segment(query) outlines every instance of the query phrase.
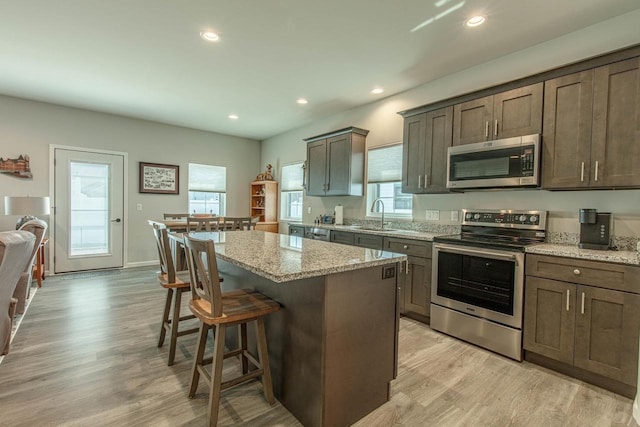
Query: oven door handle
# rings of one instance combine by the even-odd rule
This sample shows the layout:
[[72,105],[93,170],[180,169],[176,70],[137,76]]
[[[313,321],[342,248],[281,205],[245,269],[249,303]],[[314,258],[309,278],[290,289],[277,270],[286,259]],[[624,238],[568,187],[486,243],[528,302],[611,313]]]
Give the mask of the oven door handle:
[[516,267],[519,265],[518,256],[515,254],[499,252],[485,249],[474,249],[467,247],[463,247],[438,243],[434,245],[434,249],[457,254],[476,256],[500,260],[511,261],[515,262]]

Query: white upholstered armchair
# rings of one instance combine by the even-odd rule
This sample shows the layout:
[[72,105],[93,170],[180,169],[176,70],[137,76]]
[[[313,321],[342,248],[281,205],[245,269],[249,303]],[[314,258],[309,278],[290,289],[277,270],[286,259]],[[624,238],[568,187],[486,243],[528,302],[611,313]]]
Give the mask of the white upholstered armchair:
[[10,231],[0,232],[0,354],[8,354],[11,335],[12,323],[12,319],[9,313],[10,309],[12,296],[18,281],[33,250],[35,239],[33,234],[26,231],[18,230],[20,231]]

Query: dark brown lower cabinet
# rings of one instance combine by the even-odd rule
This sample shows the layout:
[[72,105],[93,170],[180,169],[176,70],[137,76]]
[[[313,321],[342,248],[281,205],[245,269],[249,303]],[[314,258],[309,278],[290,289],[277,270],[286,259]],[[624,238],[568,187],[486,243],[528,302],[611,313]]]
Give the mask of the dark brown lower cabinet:
[[431,265],[432,243],[427,241],[422,241],[390,237],[384,237],[384,250],[400,253],[408,254],[408,261],[404,271],[400,273],[399,283],[400,313],[428,324],[430,323],[431,277],[431,273],[432,269]]
[[[576,369],[576,375],[582,379],[627,395],[632,394],[637,384],[638,366],[638,349],[640,334],[640,295],[635,292],[628,292],[601,287],[600,279],[607,271],[607,266],[611,266],[611,272],[624,270],[628,278],[635,276],[632,268],[600,262],[576,261],[580,264],[569,270],[581,284],[541,277],[526,276],[524,331],[524,349],[534,354],[533,360],[539,355]],[[553,257],[534,256],[532,260],[527,258],[528,273],[535,272],[552,277],[566,275],[563,267],[571,267],[570,261],[553,262]],[[589,280],[590,275],[599,286],[591,286],[583,283]],[[616,383],[626,385],[619,388]],[[640,283],[633,283],[639,288]],[[624,286],[631,289],[635,286]]]

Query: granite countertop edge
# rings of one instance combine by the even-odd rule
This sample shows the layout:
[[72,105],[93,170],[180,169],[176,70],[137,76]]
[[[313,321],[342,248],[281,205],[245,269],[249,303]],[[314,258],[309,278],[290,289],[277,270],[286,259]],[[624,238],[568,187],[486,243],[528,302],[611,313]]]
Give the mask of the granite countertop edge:
[[229,257],[223,254],[217,253],[217,257],[229,263],[272,281],[276,283],[283,283],[303,279],[328,275],[338,273],[391,264],[398,262],[404,262],[408,260],[406,255],[385,251],[388,254],[393,253],[392,257],[357,263],[320,268],[293,273],[287,273],[275,275],[269,273],[263,269],[237,260]]
[[608,262],[635,265],[640,265],[640,252],[636,251],[605,251],[585,249],[581,249],[574,245],[547,243],[541,243],[526,247],[526,253],[533,254],[548,255],[581,259]]

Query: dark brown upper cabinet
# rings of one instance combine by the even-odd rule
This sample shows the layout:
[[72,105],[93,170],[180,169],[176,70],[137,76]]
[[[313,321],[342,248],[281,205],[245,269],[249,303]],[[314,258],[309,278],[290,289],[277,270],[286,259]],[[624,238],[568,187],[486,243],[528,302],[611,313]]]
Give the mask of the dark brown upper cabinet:
[[452,144],[453,108],[451,106],[405,118],[403,137],[403,169],[402,192],[418,194],[427,193],[438,193],[447,192],[446,185],[446,161],[447,149]]
[[545,84],[542,181],[542,188],[549,189],[618,188],[640,188],[640,83],[640,58],[637,57],[546,81]]
[[307,143],[306,189],[306,196],[363,196],[365,138],[369,131],[353,127],[343,129],[305,139]]
[[525,135],[542,133],[543,82],[530,85],[457,104],[454,106],[453,137],[453,145],[461,145]]

